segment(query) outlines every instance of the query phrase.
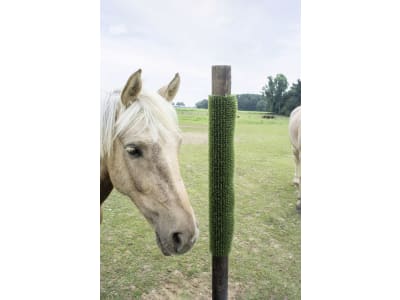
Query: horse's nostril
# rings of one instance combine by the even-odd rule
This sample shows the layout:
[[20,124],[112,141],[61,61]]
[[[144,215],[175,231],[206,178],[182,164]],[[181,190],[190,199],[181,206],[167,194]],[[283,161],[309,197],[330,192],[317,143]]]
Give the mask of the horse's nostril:
[[182,233],[178,232],[176,232],[172,234],[172,238],[174,245],[176,251],[179,251],[180,247],[181,249],[182,243]]

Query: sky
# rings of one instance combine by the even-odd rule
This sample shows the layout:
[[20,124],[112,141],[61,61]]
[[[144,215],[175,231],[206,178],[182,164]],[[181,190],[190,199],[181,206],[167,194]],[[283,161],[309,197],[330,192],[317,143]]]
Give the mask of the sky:
[[102,92],[123,87],[128,77],[138,69],[142,69],[143,88],[156,91],[171,80],[178,71],[181,78],[181,85],[174,102],[182,101],[188,106],[194,106],[196,102],[208,97],[211,91],[211,65],[232,65],[232,94],[251,93],[260,93],[262,87],[267,81],[267,77],[281,73],[286,76],[290,84],[300,79],[300,0],[267,0],[263,1],[253,0],[205,0],[199,1],[185,0],[140,0],[136,1],[126,0],[102,1],[101,0],[101,86]]

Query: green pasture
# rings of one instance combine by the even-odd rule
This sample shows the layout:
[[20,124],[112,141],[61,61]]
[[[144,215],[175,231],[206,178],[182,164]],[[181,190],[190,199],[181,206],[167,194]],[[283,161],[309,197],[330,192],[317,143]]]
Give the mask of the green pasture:
[[[235,149],[236,158],[235,179],[235,228],[229,267],[229,289],[230,299],[300,299],[300,230],[301,216],[296,210],[296,193],[292,183],[294,167],[288,135],[288,118],[262,119],[262,113],[239,111],[236,126]],[[129,199],[114,191],[104,204],[103,221],[101,228],[101,299],[211,299],[211,273],[209,245],[208,210],[208,111],[197,109],[179,109],[178,113],[184,140],[180,154],[180,163],[182,175],[193,207],[200,224],[200,237],[191,251],[182,256],[164,257],[156,245],[154,233],[143,217]]]

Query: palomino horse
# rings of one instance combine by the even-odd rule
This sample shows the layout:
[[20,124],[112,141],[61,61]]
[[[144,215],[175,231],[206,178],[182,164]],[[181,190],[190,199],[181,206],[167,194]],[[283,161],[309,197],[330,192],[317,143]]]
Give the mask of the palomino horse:
[[176,112],[171,103],[178,90],[180,82],[179,74],[176,74],[172,81],[156,93],[142,90],[141,69],[131,75],[121,93],[112,93],[102,101],[101,110],[101,139],[100,162],[100,205],[104,202],[114,188],[131,199],[150,224],[155,231],[157,244],[164,255],[183,254],[192,248],[199,234],[197,222],[179,171],[178,154],[182,139],[179,131]]
[[294,177],[293,182],[297,187],[298,191],[298,199],[296,207],[299,211],[301,208],[301,107],[299,106],[293,110],[290,115],[289,124],[289,134],[295,161],[295,173]]

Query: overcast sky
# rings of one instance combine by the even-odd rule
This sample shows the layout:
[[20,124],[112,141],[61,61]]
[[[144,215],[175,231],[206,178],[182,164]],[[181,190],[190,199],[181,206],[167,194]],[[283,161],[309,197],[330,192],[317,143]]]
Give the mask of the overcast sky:
[[211,89],[211,65],[228,64],[232,66],[232,94],[247,93],[259,93],[268,76],[284,73],[290,84],[300,78],[300,0],[268,0],[264,1],[206,0],[164,0],[119,0],[109,1],[101,0],[101,87],[103,91],[123,87],[129,75],[139,68],[143,70],[144,87],[154,91],[169,82],[177,71],[181,76],[181,86],[178,94],[174,101],[184,101],[188,107],[209,96]]

